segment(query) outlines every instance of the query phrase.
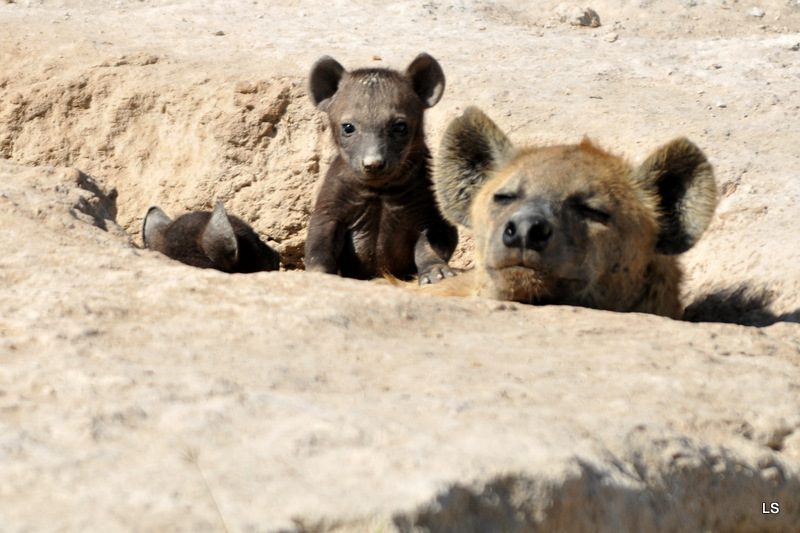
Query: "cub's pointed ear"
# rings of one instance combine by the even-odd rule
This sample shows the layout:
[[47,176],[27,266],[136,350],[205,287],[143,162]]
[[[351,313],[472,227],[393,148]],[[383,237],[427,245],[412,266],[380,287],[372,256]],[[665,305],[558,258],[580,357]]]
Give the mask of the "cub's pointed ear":
[[205,253],[215,264],[220,266],[223,270],[231,271],[238,261],[238,243],[232,225],[221,201],[217,201],[211,217],[202,235],[202,246]]
[[145,248],[153,249],[157,251],[161,251],[163,247],[165,229],[172,221],[158,206],[151,206],[148,210],[144,218],[142,228],[142,237]]
[[688,250],[698,241],[709,225],[714,213],[717,201],[716,188],[712,167],[701,150],[686,138],[678,138],[659,148],[648,157],[635,173],[635,179],[658,199],[660,232],[655,251],[662,254],[679,254]]
[[471,227],[470,211],[473,200],[492,172],[509,162],[515,153],[515,149],[508,138],[491,119],[476,107],[468,107],[461,116],[451,121],[444,134],[434,164],[433,180],[434,190],[439,206],[446,218],[452,222]]
[[444,73],[440,65],[433,57],[426,53],[420,53],[408,66],[405,73],[411,82],[414,90],[427,109],[439,102],[443,94],[445,86],[445,78]]
[[332,98],[338,90],[339,83],[346,72],[343,66],[330,56],[323,56],[313,65],[310,73],[308,90],[310,98],[316,107],[322,111],[326,111],[330,104]]

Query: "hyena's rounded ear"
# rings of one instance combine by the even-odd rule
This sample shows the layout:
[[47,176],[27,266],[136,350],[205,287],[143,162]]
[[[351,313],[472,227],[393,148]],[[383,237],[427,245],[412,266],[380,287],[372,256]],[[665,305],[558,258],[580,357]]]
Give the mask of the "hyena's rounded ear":
[[408,66],[405,73],[411,82],[414,90],[427,109],[438,103],[442,96],[445,88],[445,78],[444,73],[440,65],[433,57],[426,53],[420,53]]
[[151,206],[148,210],[143,220],[142,231],[143,247],[160,251],[164,241],[164,235],[166,228],[172,221],[163,210],[156,206]]
[[202,235],[202,246],[205,253],[212,262],[228,271],[232,270],[238,260],[238,242],[229,218],[221,201],[217,201],[211,217]]
[[308,90],[310,98],[316,107],[322,111],[326,111],[331,102],[332,98],[337,91],[340,82],[346,71],[343,66],[330,56],[323,56],[313,65],[310,73]]
[[656,196],[659,206],[659,222],[661,230],[656,246],[656,252],[663,254],[679,254],[688,250],[698,241],[709,225],[714,213],[717,201],[715,180],[712,168],[706,157],[698,147],[686,138],[678,138],[659,148],[648,157],[635,174],[637,179],[648,191]]
[[510,140],[491,119],[476,107],[468,107],[461,116],[451,121],[444,134],[434,164],[433,180],[434,190],[441,211],[449,221],[469,227],[473,226],[470,213],[473,200],[492,172],[509,162],[515,152],[514,148]]

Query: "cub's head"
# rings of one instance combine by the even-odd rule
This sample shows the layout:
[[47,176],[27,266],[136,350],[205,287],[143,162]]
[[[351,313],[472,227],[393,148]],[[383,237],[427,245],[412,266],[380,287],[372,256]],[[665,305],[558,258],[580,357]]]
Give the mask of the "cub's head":
[[260,239],[258,235],[250,226],[237,217],[228,215],[221,201],[217,201],[213,212],[201,211],[185,214],[174,221],[157,206],[149,207],[143,221],[142,236],[145,247],[161,252],[171,258],[196,267],[211,268],[231,273],[247,273],[276,270],[279,268],[279,254]]
[[488,297],[539,304],[567,304],[622,311],[644,311],[676,317],[683,312],[677,297],[681,274],[674,256],[691,248],[707,228],[715,209],[716,197],[712,168],[701,151],[687,139],[677,139],[659,148],[636,168],[585,140],[581,144],[538,148],[517,148],[481,110],[470,108],[448,126],[435,164],[434,186],[442,211],[450,220],[473,228],[476,245],[475,293]]
[[428,54],[423,53],[416,57],[403,73],[387,69],[362,69],[349,72],[331,56],[325,56],[318,60],[312,68],[309,80],[309,95],[315,106],[328,114],[333,135],[342,157],[357,177],[372,186],[380,186],[398,177],[404,172],[403,167],[411,154],[421,157],[425,156],[423,118],[424,110],[436,104],[443,94],[445,83],[444,74],[438,62]]

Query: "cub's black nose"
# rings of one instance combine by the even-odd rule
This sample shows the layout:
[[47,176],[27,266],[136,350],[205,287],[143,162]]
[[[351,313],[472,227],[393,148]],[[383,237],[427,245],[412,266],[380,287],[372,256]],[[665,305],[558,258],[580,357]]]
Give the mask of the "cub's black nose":
[[505,225],[502,238],[505,246],[511,248],[525,248],[534,250],[538,252],[543,251],[551,240],[553,235],[553,225],[543,216],[539,214],[531,214],[523,212],[516,212],[507,221]]
[[362,167],[365,173],[376,173],[381,171],[386,168],[386,161],[383,159],[374,158],[370,159],[364,159],[362,162]]

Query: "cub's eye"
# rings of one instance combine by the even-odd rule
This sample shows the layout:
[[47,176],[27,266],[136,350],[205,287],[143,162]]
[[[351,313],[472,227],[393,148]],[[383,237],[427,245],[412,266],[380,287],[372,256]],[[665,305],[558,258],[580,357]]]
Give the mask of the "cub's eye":
[[346,123],[342,124],[342,131],[343,135],[348,136],[349,136],[355,133],[356,129],[354,125],[349,123]]
[[408,125],[405,121],[400,121],[393,124],[392,129],[392,133],[396,135],[401,136],[408,134]]
[[596,208],[583,203],[576,203],[575,208],[579,215],[587,219],[604,224],[608,222],[611,217],[611,214],[601,209]]
[[516,193],[502,192],[494,194],[493,199],[494,202],[499,204],[506,205],[511,203],[518,199],[520,196]]

